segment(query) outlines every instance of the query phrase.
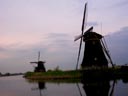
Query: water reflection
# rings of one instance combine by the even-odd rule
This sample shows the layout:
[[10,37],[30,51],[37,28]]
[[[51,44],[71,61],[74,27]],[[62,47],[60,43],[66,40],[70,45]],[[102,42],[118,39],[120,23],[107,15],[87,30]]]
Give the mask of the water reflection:
[[42,94],[42,90],[46,89],[45,82],[38,81],[37,84],[38,84],[38,88],[32,88],[32,91],[36,90],[40,90],[39,91],[40,96],[44,96]]
[[[113,96],[114,88],[115,84],[115,80],[111,81],[106,80],[102,81],[104,80],[100,81],[88,80],[84,80],[74,83],[69,82],[71,83],[64,82],[66,83],[63,82],[65,81],[61,82],[56,83],[58,82],[48,82],[50,83],[46,82],[47,83],[45,84],[44,80],[43,82],[39,81],[37,82],[36,80],[36,83],[38,86],[39,87],[32,90],[40,90],[38,91],[40,95],[38,96],[43,96],[42,92],[45,88],[47,91],[47,92],[51,92],[51,94],[53,93],[49,90],[49,86],[50,88],[51,86],[52,85],[48,86],[48,84],[53,84],[52,83],[56,85],[52,86],[52,87],[54,91],[55,89],[56,96],[64,96],[63,94],[65,94],[65,90],[63,90],[63,87],[66,88],[66,86],[71,86],[71,84],[76,86],[77,92],[76,91],[77,95],[76,93],[75,96]],[[76,87],[71,88],[73,89],[69,89],[70,93],[68,94],[70,94],[75,91],[72,90]],[[60,93],[57,91],[61,90],[62,93],[61,95],[57,95]],[[48,89],[46,89],[46,84],[47,84]],[[74,96],[75,95],[70,95],[70,96]],[[57,89],[59,88],[59,90],[56,90]],[[49,94],[48,96],[50,96]]]
[[[126,90],[120,89],[120,85],[124,84],[124,82],[120,82],[125,80],[90,80],[89,78],[87,79],[83,79],[76,82],[73,82],[69,81],[71,82],[64,81],[66,82],[62,81],[64,82],[58,81],[49,81],[51,82],[43,81],[36,81],[36,87],[38,84],[38,88],[33,89],[35,90],[39,90],[38,93],[39,95],[36,96],[45,96],[43,95],[52,96],[66,96],[64,95],[71,96],[121,96],[119,95],[123,94],[123,96],[127,96],[128,95]],[[46,94],[43,94],[44,92],[43,93],[44,89]],[[128,87],[128,86],[126,87],[127,89]],[[120,84],[117,83],[119,82]],[[116,86],[118,85],[119,87]],[[116,92],[115,90],[116,88]],[[117,91],[118,90],[120,91]],[[125,93],[122,93],[123,92]]]
[[88,81],[83,82],[83,88],[87,96],[112,96],[114,90],[115,82],[116,81],[111,81],[113,83],[111,87],[110,85],[110,81],[107,80],[97,81],[90,80]]
[[21,77],[23,76],[11,76],[7,77],[0,77],[0,96],[102,96],[128,96],[128,90],[127,92],[128,86],[128,81],[125,77],[125,79],[113,80],[100,80],[102,81],[96,80],[90,80],[86,78],[85,80],[68,80],[56,81],[58,80],[52,81],[29,81],[24,78]]
[[[112,80],[108,78],[106,81],[106,78],[98,77],[99,78],[95,78],[91,79],[93,78],[84,77],[82,80],[83,88],[84,92],[85,90],[86,96],[114,96],[114,90],[118,80],[114,80],[116,79]],[[128,79],[126,78],[120,78],[120,81],[121,79],[123,83],[128,83]],[[122,91],[121,89],[120,91]]]

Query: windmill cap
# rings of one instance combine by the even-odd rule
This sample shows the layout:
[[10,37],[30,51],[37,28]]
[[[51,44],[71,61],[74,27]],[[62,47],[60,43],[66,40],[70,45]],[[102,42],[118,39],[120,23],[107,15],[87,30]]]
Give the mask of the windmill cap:
[[103,36],[95,32],[85,32],[83,36],[84,38],[83,37],[84,41],[89,40],[94,40],[92,39],[97,40],[104,38],[103,37]]
[[38,63],[45,63],[45,61],[38,61]]

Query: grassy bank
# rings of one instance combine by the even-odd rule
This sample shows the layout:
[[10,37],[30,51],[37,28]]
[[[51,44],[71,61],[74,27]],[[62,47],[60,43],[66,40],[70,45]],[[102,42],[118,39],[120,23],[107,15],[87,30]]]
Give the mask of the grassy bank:
[[32,80],[36,79],[34,80],[38,79],[49,80],[49,79],[51,80],[64,79],[77,79],[81,77],[81,75],[80,71],[76,71],[72,70],[73,71],[54,71],[40,72],[28,72],[23,76],[28,79],[34,79]]
[[63,71],[57,70],[59,71],[55,71],[39,72],[27,72],[24,76],[25,78],[33,80],[57,80],[72,79],[86,79],[90,80],[91,78],[91,80],[98,79],[106,79],[111,80],[116,79],[114,80],[119,79],[128,79],[128,66],[119,66],[121,67],[117,67],[111,68],[113,67],[107,68],[88,68],[81,70],[77,70]]

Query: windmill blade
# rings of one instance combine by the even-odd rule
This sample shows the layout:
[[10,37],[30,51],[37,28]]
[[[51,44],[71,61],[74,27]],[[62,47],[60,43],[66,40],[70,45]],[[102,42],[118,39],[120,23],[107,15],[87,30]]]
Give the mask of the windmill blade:
[[40,60],[40,50],[38,53],[38,63]]
[[[107,46],[107,44],[104,44],[105,40],[104,38],[104,43],[101,39],[101,42],[103,46],[104,51],[106,54],[109,60],[112,65],[113,68],[114,66],[114,65],[110,55],[108,51],[108,48],[104,46]],[[107,48],[107,49],[106,50],[106,48]]]
[[[84,36],[84,35],[81,34],[81,35],[76,36],[74,40],[75,41],[76,41]],[[93,30],[93,26],[91,27],[84,32],[91,32]]]
[[78,55],[77,61],[76,70],[78,69],[78,65],[80,56],[81,48],[82,43],[82,39],[81,38],[80,43]]
[[[81,34],[82,36],[84,31],[85,25],[85,19],[86,11],[87,3],[85,3],[84,14],[83,15],[82,28],[81,27],[82,34]],[[81,37],[79,49],[77,61],[76,68],[77,71],[79,61],[81,49],[82,41],[82,37]]]
[[85,19],[86,16],[87,3],[85,3],[84,13],[83,16],[82,26],[81,30],[83,35],[84,30],[86,26],[86,24],[85,20],[86,18]]
[[86,32],[92,32],[93,28],[93,26],[91,27],[87,30],[84,32],[88,33]]
[[32,65],[32,63],[36,63],[37,64],[39,62],[30,62]]
[[76,36],[74,40],[75,41],[76,41],[82,37],[83,35],[82,34],[77,36]]

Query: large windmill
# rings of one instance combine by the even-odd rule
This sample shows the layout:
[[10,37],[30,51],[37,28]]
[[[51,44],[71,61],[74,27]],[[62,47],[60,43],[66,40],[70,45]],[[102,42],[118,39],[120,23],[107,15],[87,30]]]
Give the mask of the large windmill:
[[104,38],[103,36],[95,32],[93,32],[93,26],[91,27],[86,31],[85,30],[86,21],[85,23],[86,16],[87,2],[85,5],[83,18],[81,31],[82,31],[81,35],[79,35],[79,36],[75,38],[75,41],[79,39],[80,39],[80,43],[78,56],[77,61],[76,70],[78,67],[78,66],[80,55],[82,43],[82,39],[85,43],[84,51],[84,55],[83,59],[82,64],[81,63],[82,68],[93,67],[91,66],[100,67],[108,67],[109,61],[112,65],[113,67],[113,63],[107,49],[106,45],[107,44],[103,42],[103,38]]
[[31,64],[35,63],[33,64],[37,64],[37,65],[34,70],[34,72],[45,72],[46,70],[44,66],[45,61],[40,61],[40,52],[38,52],[38,61],[34,62],[30,62]]

